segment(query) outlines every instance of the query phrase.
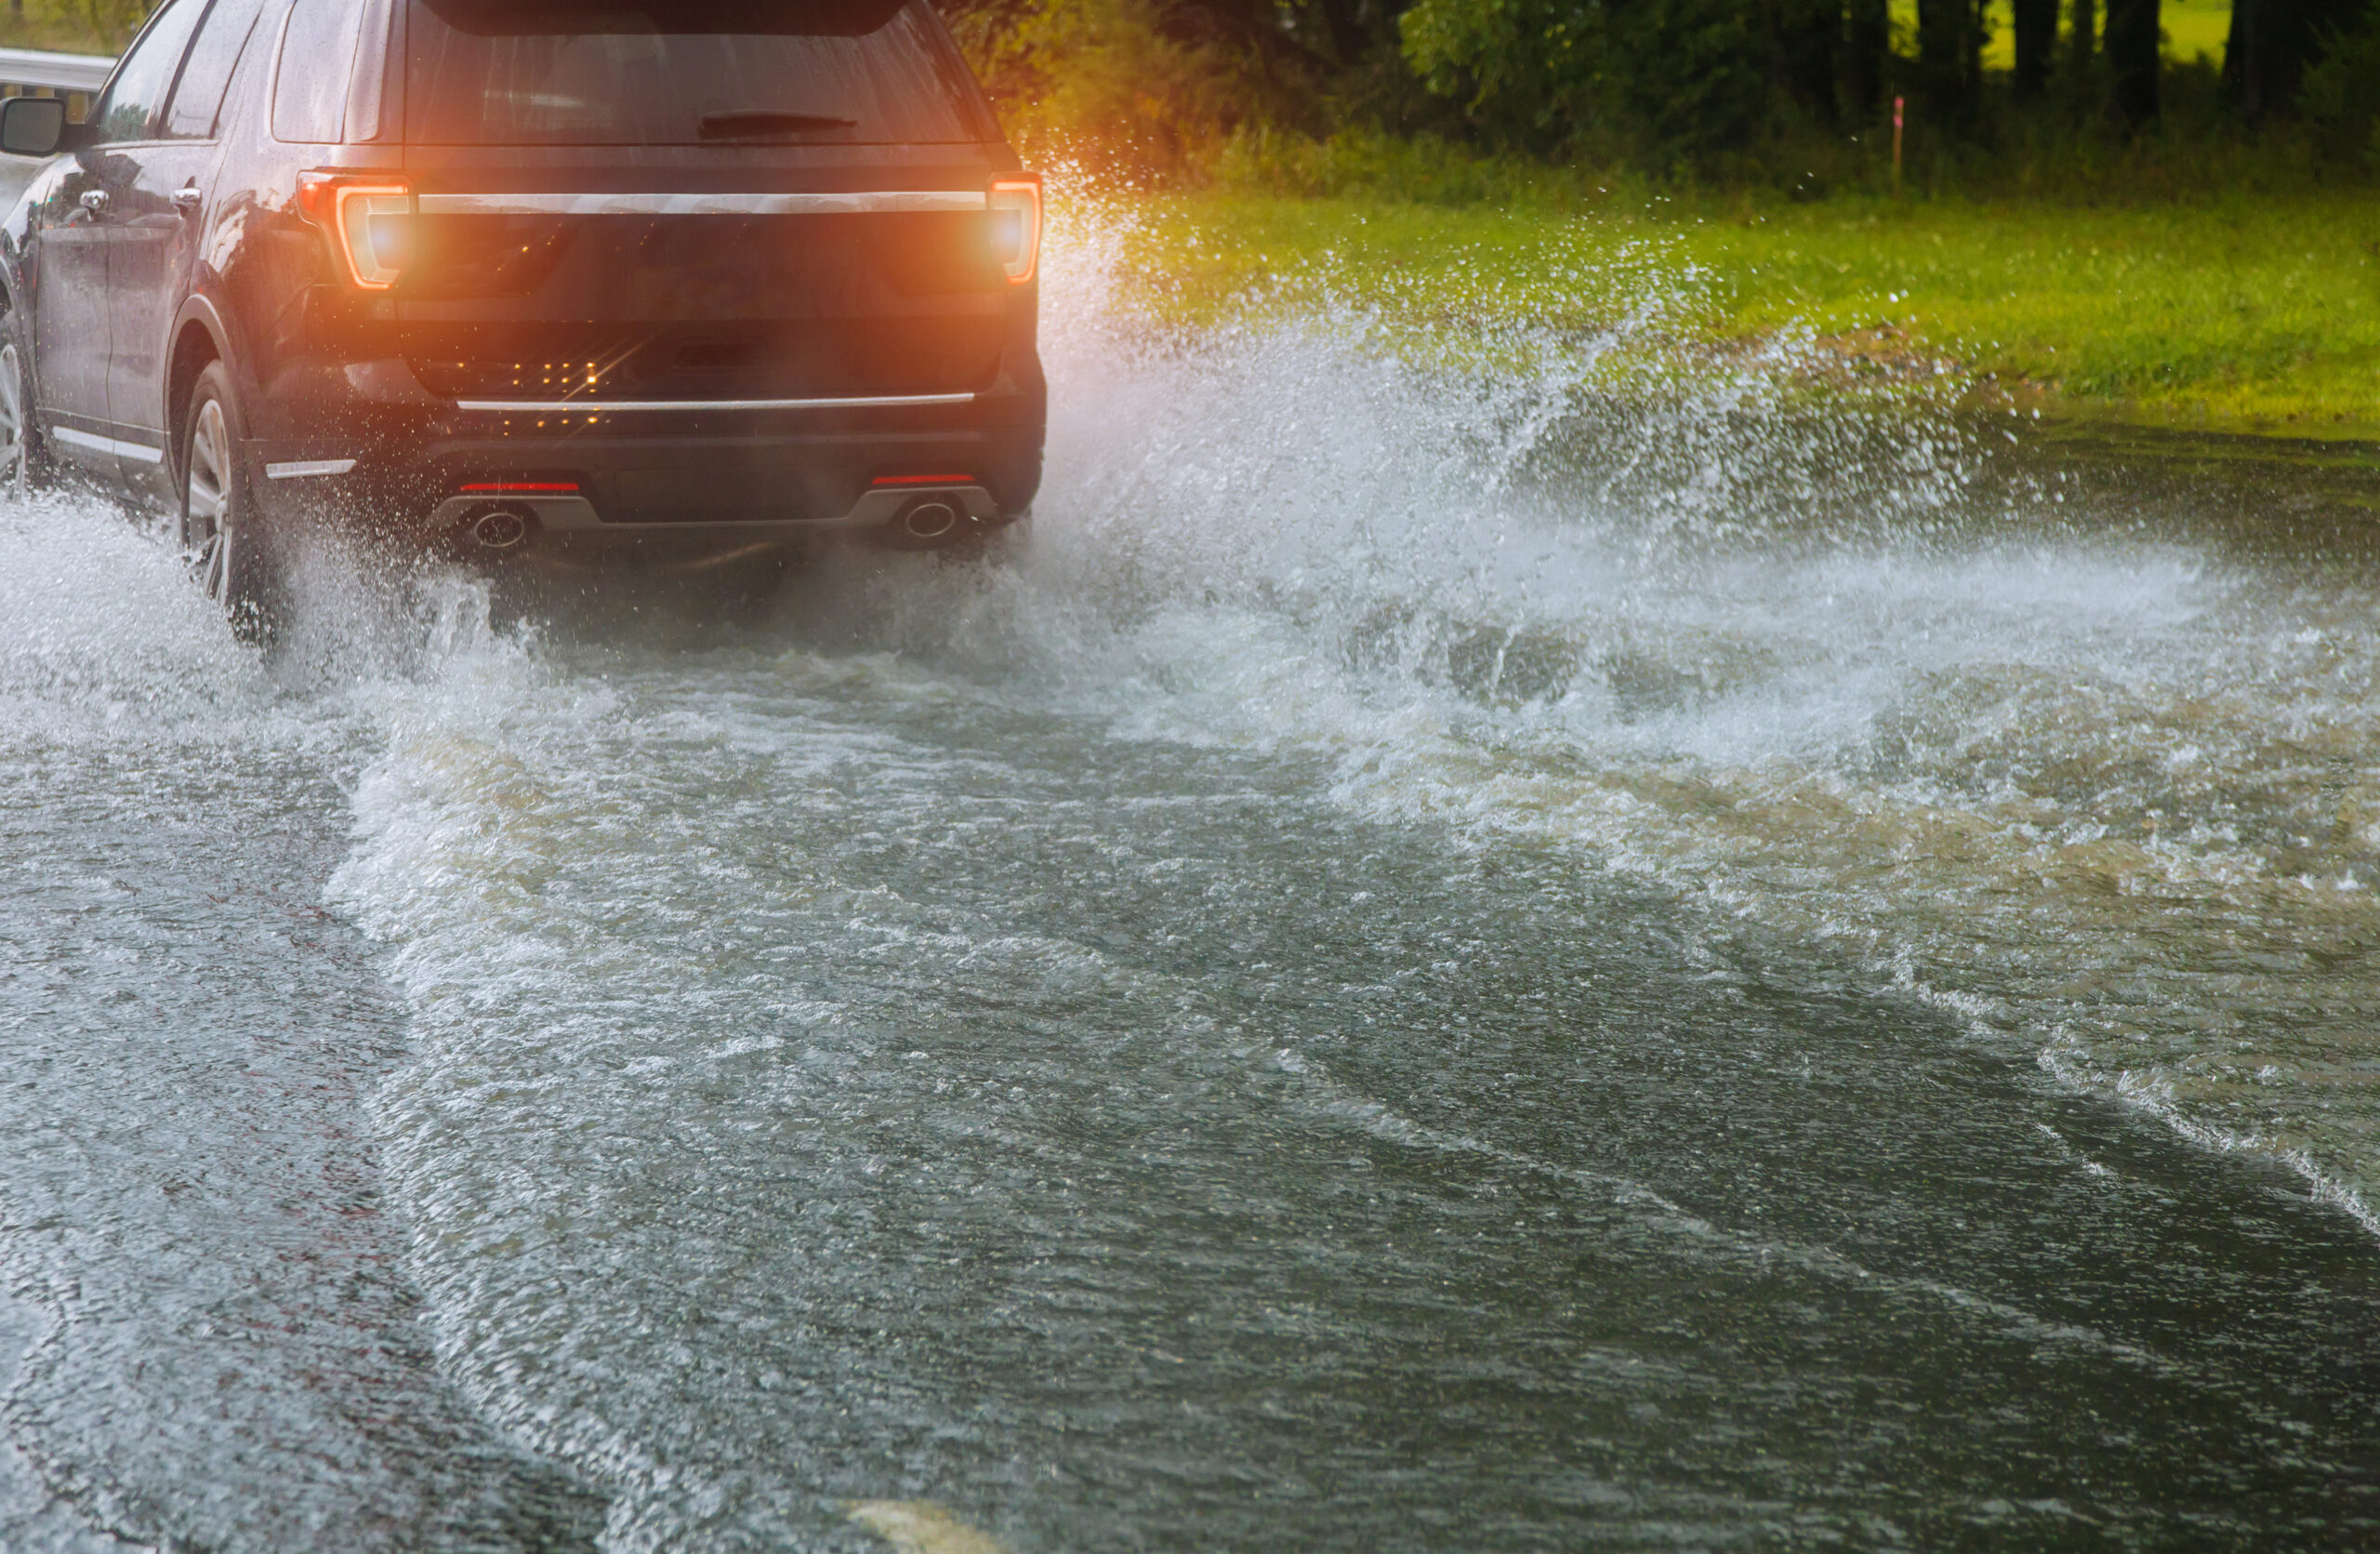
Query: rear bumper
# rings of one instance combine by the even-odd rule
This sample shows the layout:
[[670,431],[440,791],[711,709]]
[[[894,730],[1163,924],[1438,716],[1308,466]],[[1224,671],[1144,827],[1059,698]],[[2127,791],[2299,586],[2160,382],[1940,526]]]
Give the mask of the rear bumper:
[[546,532],[588,541],[656,538],[747,544],[756,537],[868,528],[891,522],[919,495],[935,490],[959,498],[977,525],[990,526],[1027,512],[1040,482],[1044,403],[1037,366],[1022,382],[1007,373],[985,393],[764,404],[701,402],[656,405],[562,404],[480,408],[432,399],[399,363],[368,363],[324,376],[324,397],[295,416],[270,418],[299,434],[256,439],[246,446],[252,482],[268,514],[282,522],[350,522],[388,538],[440,544],[478,500],[519,502]]

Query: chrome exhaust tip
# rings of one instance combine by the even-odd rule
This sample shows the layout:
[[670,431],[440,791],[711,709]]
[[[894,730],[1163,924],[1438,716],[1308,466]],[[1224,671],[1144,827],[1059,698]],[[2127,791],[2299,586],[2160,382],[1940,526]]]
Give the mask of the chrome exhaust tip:
[[492,509],[466,521],[466,530],[474,543],[483,551],[499,551],[518,548],[527,541],[530,532],[530,521],[527,514],[507,506]]
[[959,525],[962,514],[952,501],[939,498],[925,498],[910,504],[902,513],[897,522],[902,532],[908,538],[919,541],[936,540],[949,536]]

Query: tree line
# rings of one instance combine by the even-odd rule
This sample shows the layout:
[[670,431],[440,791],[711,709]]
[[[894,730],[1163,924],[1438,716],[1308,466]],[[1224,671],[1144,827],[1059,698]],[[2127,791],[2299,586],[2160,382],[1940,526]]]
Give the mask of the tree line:
[[[1897,99],[1933,153],[1985,162],[2013,143],[2090,147],[2160,133],[2177,115],[2201,143],[2279,141],[2333,175],[2380,173],[2380,0],[2234,0],[2220,65],[2211,73],[2162,59],[2163,0],[2005,0],[2013,68],[1986,71],[1987,47],[1999,19],[1988,0],[1914,0],[1913,16],[1895,17],[1891,0],[938,0],[1013,126],[1148,171],[1181,167],[1252,131],[1327,136],[1351,128],[1437,139],[1490,152],[1633,166],[1651,173],[1759,175],[1842,162],[1845,144],[1876,146]],[[0,38],[20,45],[117,49],[139,25],[150,0],[11,0]]]
[[0,41],[9,46],[58,47],[75,52],[113,53],[126,44],[152,7],[152,0],[9,0],[5,19],[0,20]]
[[1034,129],[1130,146],[1139,162],[1160,166],[1252,129],[1326,135],[1351,127],[1441,137],[1493,152],[1630,164],[1652,172],[1726,173],[1796,166],[1825,143],[1878,142],[1897,100],[1936,147],[1985,159],[2013,137],[2119,143],[2168,131],[2177,105],[2194,135],[2244,144],[2280,137],[2345,169],[2380,168],[2380,0],[2236,0],[2219,65],[2182,65],[2164,57],[2162,0],[2004,0],[2014,68],[1987,70],[1987,50],[2001,18],[1985,0],[1915,0],[1914,16],[1894,16],[1889,0],[941,0],[1006,113]]

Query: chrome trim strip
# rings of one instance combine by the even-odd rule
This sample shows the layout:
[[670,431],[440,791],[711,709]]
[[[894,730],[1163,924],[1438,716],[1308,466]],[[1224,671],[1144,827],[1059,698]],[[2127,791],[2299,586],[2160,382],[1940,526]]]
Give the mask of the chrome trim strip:
[[981,211],[988,208],[985,191],[964,190],[779,193],[422,193],[416,198],[422,215],[507,215],[537,214],[570,216],[628,215],[799,215],[933,211]]
[[978,396],[972,392],[938,394],[799,399],[621,401],[588,399],[540,400],[458,400],[456,406],[462,411],[510,413],[602,413],[658,411],[676,412],[787,410],[920,406],[972,404]]
[[147,463],[162,463],[165,456],[163,448],[94,434],[62,425],[53,424],[50,434],[64,443]]
[[354,458],[268,463],[266,472],[269,479],[277,481],[309,477],[339,475],[350,472],[356,467],[358,460]]

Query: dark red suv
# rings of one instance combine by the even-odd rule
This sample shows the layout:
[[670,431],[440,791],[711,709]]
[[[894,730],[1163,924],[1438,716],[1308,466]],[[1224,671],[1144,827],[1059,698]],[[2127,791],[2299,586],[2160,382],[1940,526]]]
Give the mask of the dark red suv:
[[252,627],[271,620],[288,538],[301,525],[338,522],[477,553],[604,547],[717,552],[833,529],[927,547],[985,533],[1025,513],[1038,485],[1046,393],[1035,339],[1041,198],[926,0],[165,0],[120,61],[85,124],[69,124],[57,100],[12,99],[0,107],[0,149],[52,156],[0,231],[0,473],[20,481],[68,466],[171,506],[211,591]]

